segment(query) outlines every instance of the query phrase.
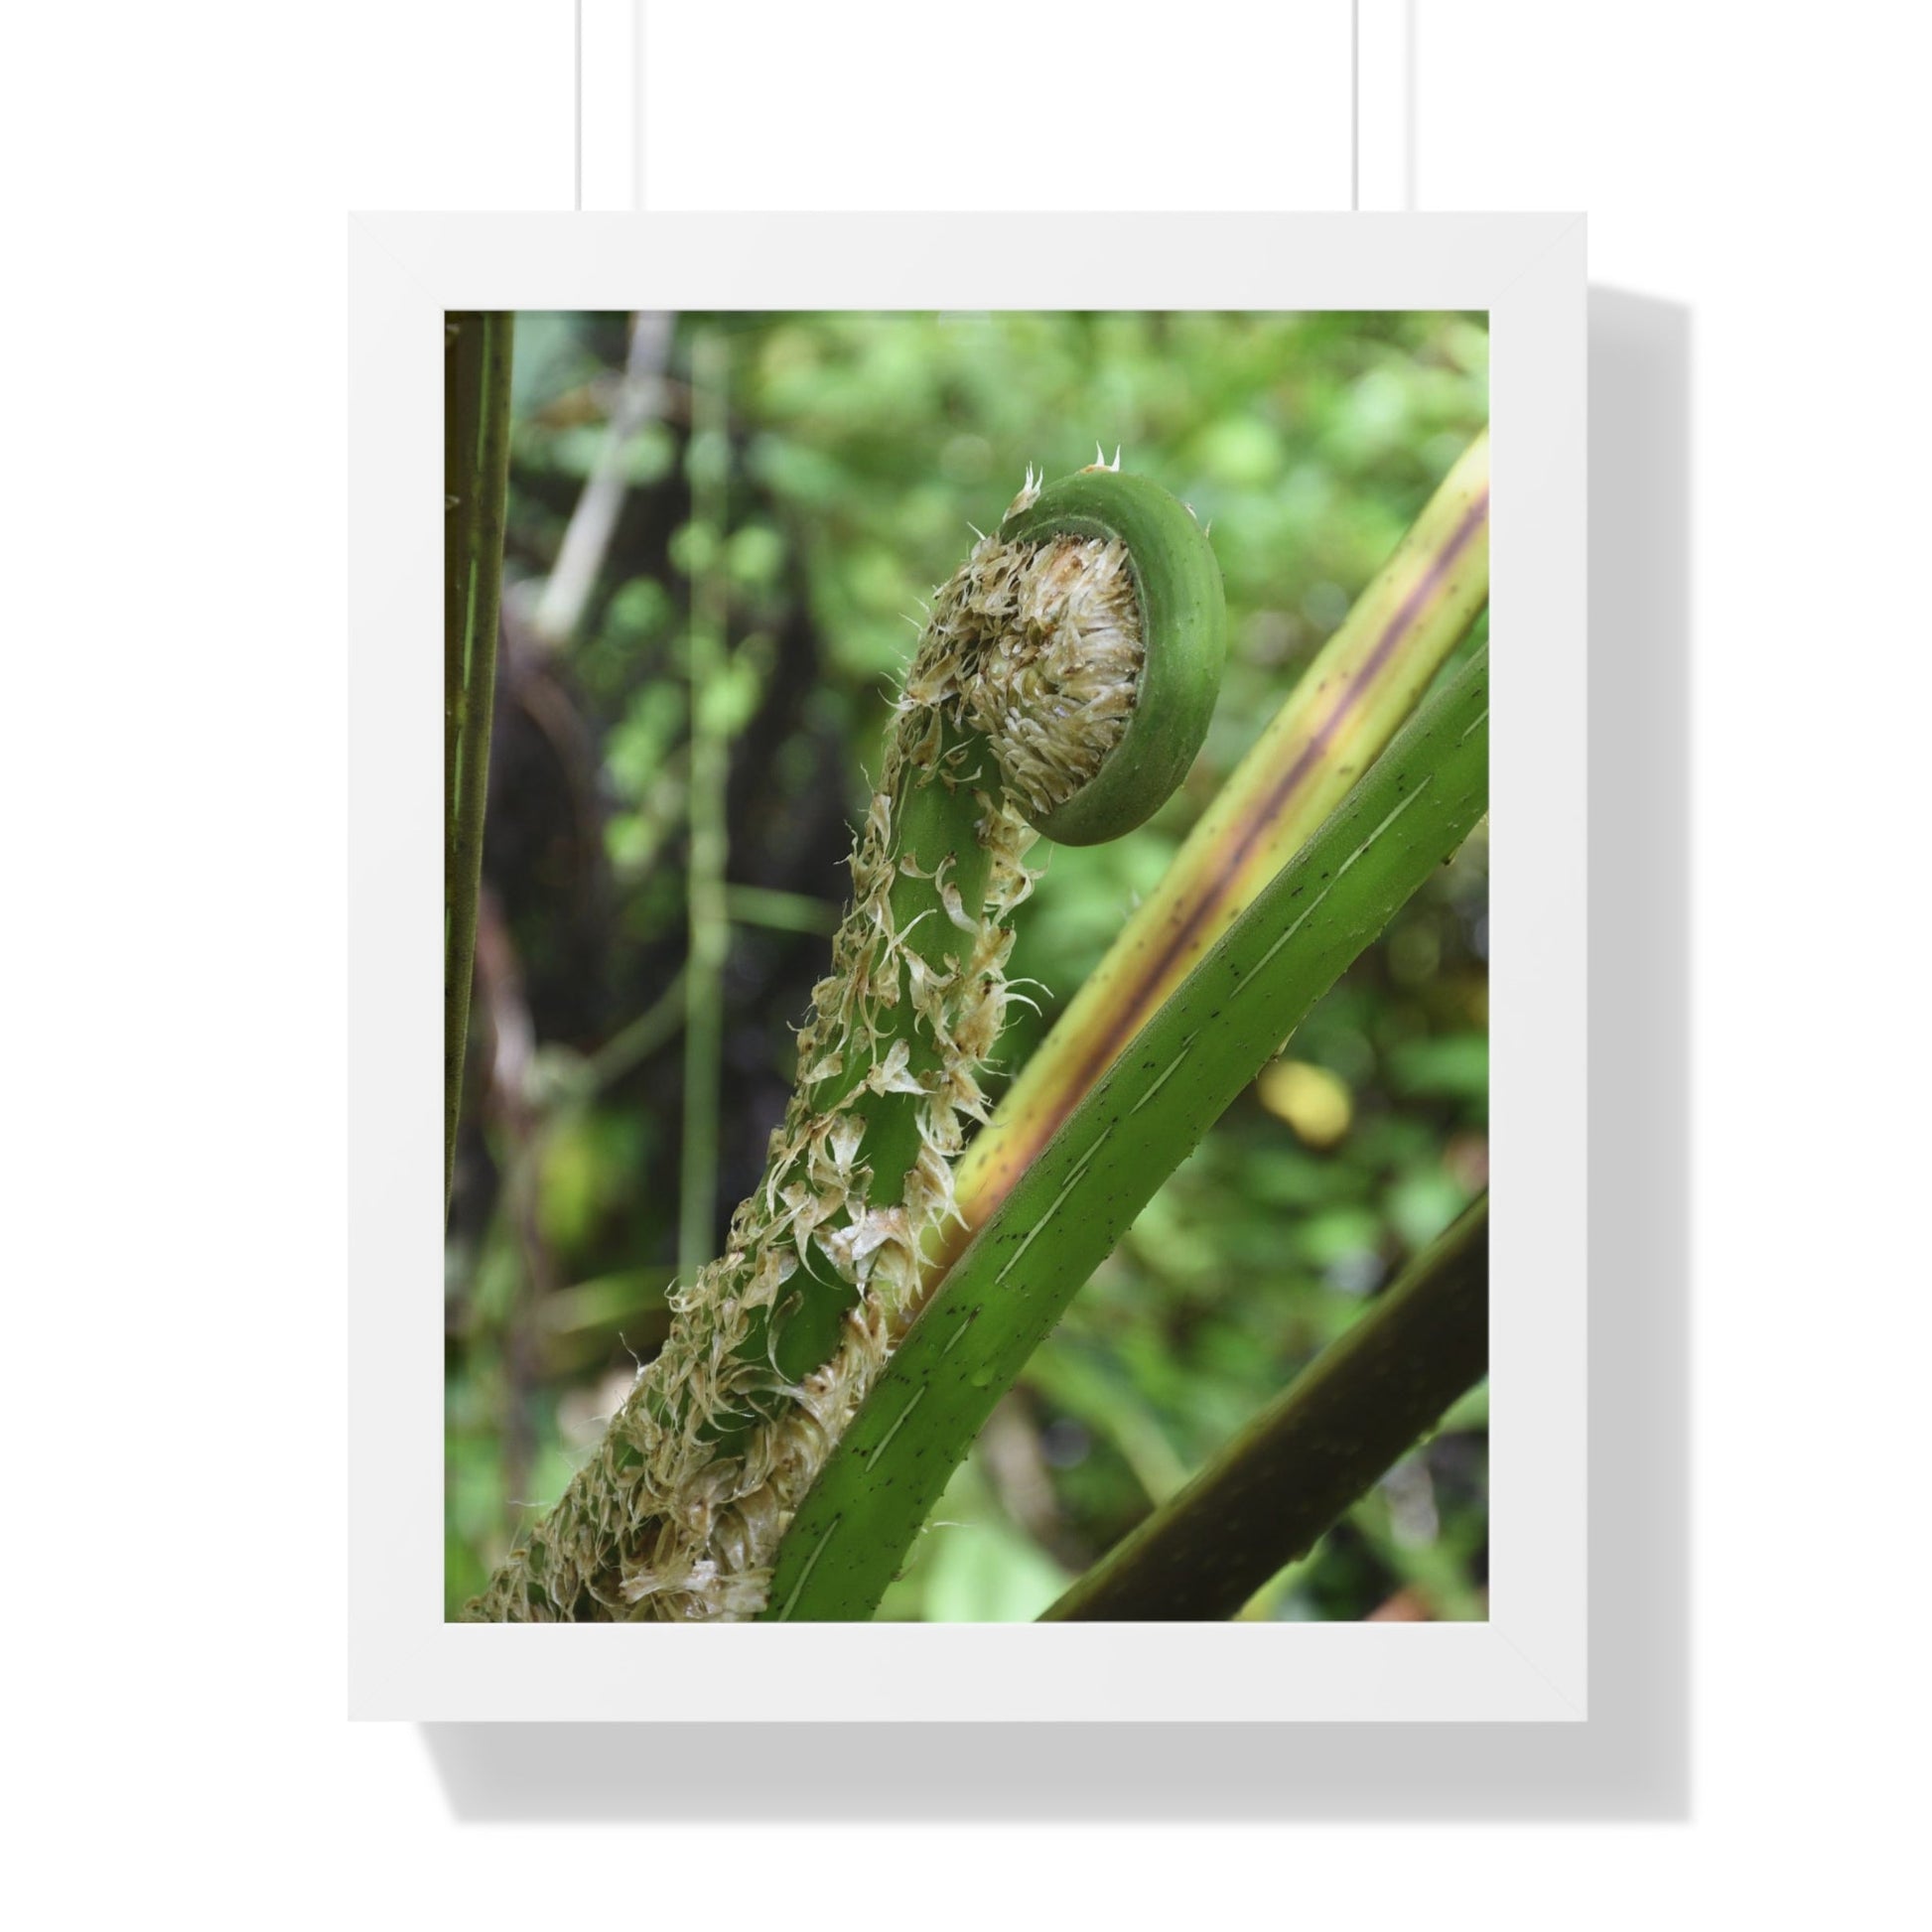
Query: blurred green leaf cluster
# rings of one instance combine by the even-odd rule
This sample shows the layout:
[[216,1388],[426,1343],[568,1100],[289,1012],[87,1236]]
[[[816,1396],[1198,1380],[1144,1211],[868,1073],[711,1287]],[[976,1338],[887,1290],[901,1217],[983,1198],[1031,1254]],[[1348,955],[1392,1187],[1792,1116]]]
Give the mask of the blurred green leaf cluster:
[[[1164,869],[1185,831],[1487,416],[1487,320],[1459,314],[680,315],[638,333],[622,314],[519,316],[507,575],[472,1050],[447,1267],[448,1596],[452,1609],[479,1587],[526,1509],[547,1506],[665,1328],[677,1231],[684,1066],[677,993],[686,962],[687,743],[693,706],[732,742],[719,1182],[707,1253],[757,1176],[794,1075],[792,1042],[846,889],[845,861],[924,600],[1002,513],[1029,464],[1052,477],[1114,453],[1188,501],[1208,526],[1229,595],[1232,657],[1209,741],[1184,790],[1132,839],[1053,854],[1013,959],[1042,1011],[1017,1010],[1001,1058],[1017,1065]],[[945,1620],[1031,1616],[1215,1449],[1486,1181],[1486,842],[1479,833],[1404,911],[1147,1210],[999,1410],[882,1612]],[[1486,1574],[1486,1403],[1480,1391],[1249,1612],[1282,1617],[1482,1616]],[[534,622],[537,598],[597,472],[616,478],[620,510],[572,629],[556,638]],[[695,694],[686,673],[685,631],[698,579],[728,593],[726,665]],[[692,433],[692,345],[723,343],[728,433]],[[633,427],[614,445],[608,426],[627,395]]]

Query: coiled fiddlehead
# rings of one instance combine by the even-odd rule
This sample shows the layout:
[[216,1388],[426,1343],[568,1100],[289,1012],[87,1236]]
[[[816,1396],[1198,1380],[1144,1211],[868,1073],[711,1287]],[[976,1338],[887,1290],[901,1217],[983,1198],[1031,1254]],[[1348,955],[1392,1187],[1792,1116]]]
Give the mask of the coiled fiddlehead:
[[1098,466],[1041,489],[1030,475],[999,528],[939,591],[906,679],[879,783],[852,862],[854,897],[799,1040],[799,1079],[758,1190],[734,1214],[727,1253],[674,1298],[671,1335],[621,1407],[594,1456],[466,1613],[476,1620],[736,1619],[762,1609],[779,1537],[918,1309],[921,1243],[953,1212],[952,1173],[970,1123],[986,1119],[980,1079],[1005,1018],[1012,914],[1035,884],[1025,859],[1037,831],[1065,843],[1098,843],[1140,825],[1181,781],[1207,728],[1224,655],[1225,620],[1218,569],[1192,514],[1150,481]]

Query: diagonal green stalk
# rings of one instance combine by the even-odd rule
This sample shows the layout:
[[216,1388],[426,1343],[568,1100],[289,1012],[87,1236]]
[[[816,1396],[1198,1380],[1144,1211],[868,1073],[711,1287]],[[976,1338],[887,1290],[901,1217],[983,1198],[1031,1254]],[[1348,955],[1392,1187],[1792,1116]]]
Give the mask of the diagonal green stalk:
[[1489,445],[1486,431],[1459,458],[1406,536],[1200,819],[1155,892],[1141,905],[1003,1098],[989,1126],[967,1149],[955,1182],[959,1216],[927,1251],[926,1287],[929,1293],[1097,1079],[1217,939],[1339,803],[1413,710],[1488,599]]
[[1308,1554],[1321,1535],[1487,1371],[1488,1204],[1486,1193],[1417,1259],[1365,1312],[1190,1481],[1072,1586],[1043,1615],[1042,1620],[1205,1620],[1231,1618],[1273,1575]]
[[446,317],[445,409],[445,699],[446,913],[445,958],[446,1213],[453,1178],[456,1133],[460,1115],[474,963],[495,673],[509,441],[509,392],[514,318],[504,313],[464,312]]
[[869,1617],[979,1428],[1077,1290],[1159,1187],[1314,1004],[1429,874],[1455,849],[1487,808],[1487,649],[1482,647],[1413,719],[1297,859],[1273,879],[1081,1102],[1014,1186],[912,1326],[797,1511],[779,1549],[764,1616],[838,1620]]

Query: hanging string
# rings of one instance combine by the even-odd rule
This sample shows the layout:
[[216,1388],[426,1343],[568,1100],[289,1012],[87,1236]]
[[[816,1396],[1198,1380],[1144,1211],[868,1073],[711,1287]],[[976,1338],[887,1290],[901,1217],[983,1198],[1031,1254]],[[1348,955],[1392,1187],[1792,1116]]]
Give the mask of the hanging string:
[[1351,212],[1360,212],[1359,185],[1360,165],[1359,136],[1359,0],[1351,0],[1351,71],[1350,104],[1351,194]]

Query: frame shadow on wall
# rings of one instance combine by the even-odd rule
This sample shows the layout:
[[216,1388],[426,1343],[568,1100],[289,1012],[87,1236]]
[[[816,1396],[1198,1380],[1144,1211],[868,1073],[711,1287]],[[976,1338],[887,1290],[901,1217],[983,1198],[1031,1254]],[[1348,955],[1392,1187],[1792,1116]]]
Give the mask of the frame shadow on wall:
[[1571,1725],[828,1725],[812,1727],[804,1779],[795,1725],[431,1724],[422,1730],[456,1818],[464,1821],[1075,1821],[1123,1819],[1439,1821],[1679,1820],[1689,1815],[1691,1094],[1690,1090],[1692,315],[1688,307],[1618,290],[1591,289],[1588,319],[1590,917],[1589,1721]]

